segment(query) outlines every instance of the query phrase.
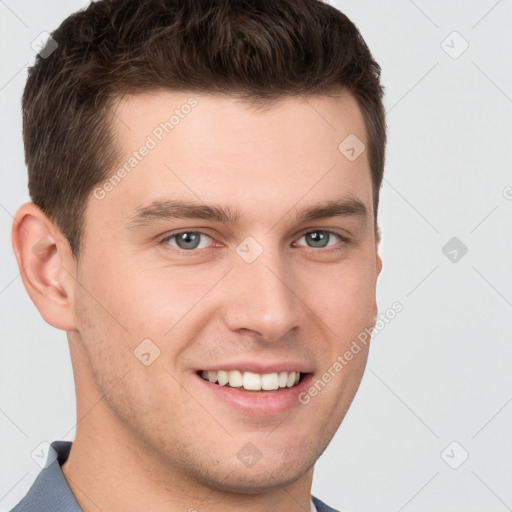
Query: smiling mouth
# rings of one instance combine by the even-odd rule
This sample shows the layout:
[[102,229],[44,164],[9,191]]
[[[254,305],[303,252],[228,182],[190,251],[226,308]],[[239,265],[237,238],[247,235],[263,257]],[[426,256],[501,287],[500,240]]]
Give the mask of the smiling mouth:
[[304,375],[299,372],[278,372],[266,374],[260,374],[248,371],[242,372],[238,370],[224,371],[199,371],[198,375],[205,380],[213,384],[222,386],[242,389],[246,391],[275,391],[295,387]]

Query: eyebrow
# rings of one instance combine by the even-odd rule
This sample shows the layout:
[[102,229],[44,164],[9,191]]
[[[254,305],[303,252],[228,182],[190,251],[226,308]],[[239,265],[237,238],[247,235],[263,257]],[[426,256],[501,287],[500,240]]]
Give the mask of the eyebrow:
[[[173,199],[155,200],[147,205],[138,207],[135,214],[128,222],[128,228],[135,228],[141,226],[146,226],[156,221],[179,219],[201,219],[231,225],[239,224],[245,217],[243,213],[225,206],[204,204]],[[294,220],[298,224],[316,220],[338,217],[359,217],[363,222],[367,219],[369,212],[364,203],[358,199],[350,198],[346,199],[324,201],[319,204],[299,209]]]

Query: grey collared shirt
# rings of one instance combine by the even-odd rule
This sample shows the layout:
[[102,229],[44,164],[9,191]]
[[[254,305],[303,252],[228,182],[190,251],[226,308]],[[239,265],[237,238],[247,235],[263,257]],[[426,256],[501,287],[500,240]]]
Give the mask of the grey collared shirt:
[[[76,500],[62,472],[61,467],[67,459],[69,455],[72,443],[68,441],[55,441],[50,445],[56,451],[56,459],[45,467],[39,474],[26,495],[10,512],[83,512]],[[315,497],[312,496],[310,512],[338,512],[329,507]]]
[[67,441],[54,441],[51,445],[58,457],[40,472],[25,497],[13,508],[11,512],[83,512],[76,500],[61,470],[61,466],[68,458],[72,443]]

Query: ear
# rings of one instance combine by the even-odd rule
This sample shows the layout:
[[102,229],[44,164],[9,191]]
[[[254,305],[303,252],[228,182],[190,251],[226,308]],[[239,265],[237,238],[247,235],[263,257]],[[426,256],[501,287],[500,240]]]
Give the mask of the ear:
[[379,253],[377,251],[376,256],[376,263],[377,277],[379,276],[382,270],[383,262],[382,264],[382,259]]
[[[380,228],[377,228],[376,245],[375,243],[376,249],[376,275],[377,277],[381,274],[383,264],[382,259],[379,253],[379,249],[381,237]],[[373,309],[373,325],[375,325],[377,318],[378,312],[378,308],[377,303],[375,298]]]
[[46,322],[56,328],[68,331],[76,330],[73,299],[75,284],[76,266],[68,242],[53,222],[33,203],[25,203],[16,213],[12,227],[12,243],[23,283],[30,297]]

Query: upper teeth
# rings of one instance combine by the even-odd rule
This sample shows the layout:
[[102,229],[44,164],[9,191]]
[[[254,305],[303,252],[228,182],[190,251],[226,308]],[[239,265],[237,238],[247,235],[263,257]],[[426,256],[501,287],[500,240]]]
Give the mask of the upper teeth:
[[279,388],[291,387],[297,384],[300,378],[300,372],[286,372],[262,374],[246,371],[242,373],[236,369],[231,371],[203,371],[201,375],[204,379],[208,380],[213,383],[217,383],[222,386],[229,384],[232,387],[242,387],[247,390],[275,390]]

